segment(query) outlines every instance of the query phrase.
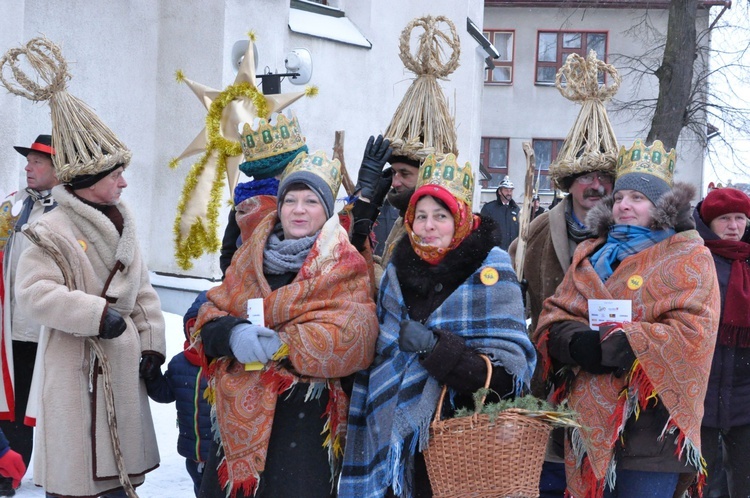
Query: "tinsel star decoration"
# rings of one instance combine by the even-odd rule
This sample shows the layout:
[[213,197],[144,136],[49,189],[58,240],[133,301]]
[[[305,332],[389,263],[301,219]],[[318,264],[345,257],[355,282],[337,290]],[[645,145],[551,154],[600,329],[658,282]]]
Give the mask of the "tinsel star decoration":
[[192,261],[206,253],[218,251],[221,243],[218,234],[220,205],[225,177],[232,198],[240,174],[239,166],[243,161],[239,130],[244,123],[252,124],[256,117],[267,119],[274,113],[282,110],[305,95],[314,95],[318,89],[309,86],[305,91],[264,96],[257,86],[253,46],[254,34],[249,32],[250,41],[234,82],[222,90],[217,90],[185,78],[181,70],[176,71],[177,81],[188,85],[207,110],[205,126],[181,154],[170,162],[170,167],[177,167],[180,160],[198,154],[202,154],[188,174],[178,205],[174,228],[175,255],[179,266],[187,270],[193,266]]

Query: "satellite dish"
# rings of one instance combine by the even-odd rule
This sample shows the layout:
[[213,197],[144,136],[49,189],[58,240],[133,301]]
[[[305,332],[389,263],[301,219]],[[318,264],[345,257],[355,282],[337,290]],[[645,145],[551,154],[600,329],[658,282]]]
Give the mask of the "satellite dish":
[[[239,71],[240,65],[247,51],[249,40],[240,40],[235,42],[232,48],[231,55],[231,62],[235,73]],[[253,44],[254,69],[257,74],[258,62],[258,52],[257,45]]]
[[312,73],[312,60],[310,52],[304,48],[295,48],[286,55],[285,60],[285,66],[288,73],[298,73],[300,76],[293,76],[289,77],[289,81],[293,84],[298,85],[304,85],[310,81]]

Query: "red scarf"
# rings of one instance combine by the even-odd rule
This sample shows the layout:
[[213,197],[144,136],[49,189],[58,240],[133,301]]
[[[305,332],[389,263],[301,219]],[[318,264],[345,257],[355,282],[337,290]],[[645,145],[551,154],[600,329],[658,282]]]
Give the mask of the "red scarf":
[[749,348],[750,344],[750,306],[741,303],[750,303],[750,265],[747,261],[750,257],[750,244],[741,241],[721,240],[706,240],[705,243],[711,252],[732,261],[729,280],[724,300],[724,306],[718,334],[718,344],[724,346]]

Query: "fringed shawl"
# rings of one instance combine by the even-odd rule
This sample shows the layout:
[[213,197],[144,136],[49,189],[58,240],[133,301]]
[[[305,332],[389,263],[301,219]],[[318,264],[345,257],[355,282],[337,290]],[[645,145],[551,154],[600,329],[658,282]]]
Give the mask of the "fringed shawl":
[[[440,391],[438,383],[421,365],[416,354],[403,352],[398,349],[399,324],[401,320],[409,318],[398,280],[395,266],[390,264],[379,287],[378,318],[380,329],[377,345],[377,358],[372,368],[357,374],[350,408],[347,443],[339,492],[340,496],[364,498],[384,496],[390,485],[398,496],[411,496],[414,453],[425,448],[429,438],[428,427],[435,410]],[[535,352],[525,330],[520,290],[507,253],[494,247],[478,270],[456,289],[430,316],[425,323],[428,328],[445,330],[464,337],[468,346],[489,356],[494,364],[512,374],[516,382],[516,394],[528,386],[536,363]],[[498,278],[494,285],[484,285],[479,274],[486,268],[497,270]]]
[[700,424],[719,318],[720,303],[719,290],[711,256],[696,231],[689,229],[623,260],[604,285],[587,259],[605,239],[584,241],[575,252],[573,263],[554,295],[547,299],[534,337],[546,372],[551,373],[551,363],[547,348],[549,330],[552,323],[569,320],[588,323],[588,299],[632,299],[632,321],[622,326],[637,359],[629,375],[618,378],[614,374],[594,375],[578,370],[571,385],[556,393],[558,400],[567,399],[585,430],[575,430],[566,443],[566,465],[569,495],[576,498],[601,497],[606,479],[613,483],[615,464],[613,457],[616,440],[621,436],[628,418],[644,407],[649,398],[658,397],[671,416],[664,431],[678,430],[678,457],[684,458],[692,468],[704,470],[700,450]]
[[349,242],[336,216],[327,221],[295,279],[290,284],[272,291],[263,274],[263,247],[277,220],[275,205],[261,195],[245,201],[245,218],[239,221],[246,241],[235,255],[221,286],[211,289],[207,295],[209,301],[202,307],[196,324],[198,328],[210,320],[226,315],[246,317],[247,299],[263,297],[266,326],[277,331],[288,352],[294,373],[272,361],[261,371],[245,371],[243,366],[231,357],[218,358],[210,366],[210,387],[225,457],[219,468],[220,481],[230,497],[240,490],[247,496],[254,492],[262,475],[278,396],[298,382],[310,382],[313,395],[313,386],[327,386],[330,390],[326,427],[321,439],[328,448],[334,474],[343,452],[348,399],[342,390],[338,379],[368,366],[372,361],[378,328],[365,261]]

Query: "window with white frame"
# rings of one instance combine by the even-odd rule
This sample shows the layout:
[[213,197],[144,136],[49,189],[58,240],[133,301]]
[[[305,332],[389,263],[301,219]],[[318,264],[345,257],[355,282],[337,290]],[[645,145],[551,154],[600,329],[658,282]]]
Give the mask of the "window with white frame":
[[539,187],[538,192],[549,192],[554,190],[549,177],[549,167],[552,162],[556,158],[562,147],[563,139],[533,139],[532,141],[535,158],[535,163],[537,170],[535,173],[535,181],[539,178]]
[[482,188],[489,189],[497,189],[500,183],[508,173],[508,158],[509,138],[487,137],[482,137],[480,151],[480,170],[483,177],[480,181]]
[[[599,60],[606,60],[607,38],[607,32],[562,32],[538,31],[538,39],[535,83],[542,85],[554,85],[557,70],[565,63],[568,55],[575,53],[585,58],[590,50],[594,50]],[[604,74],[600,73],[600,83],[604,83]]]
[[513,80],[514,40],[515,38],[513,30],[487,30],[482,33],[493,45],[497,50],[500,55],[498,59],[492,59],[495,65],[495,69],[487,69],[486,79],[485,82],[489,84],[512,84]]

